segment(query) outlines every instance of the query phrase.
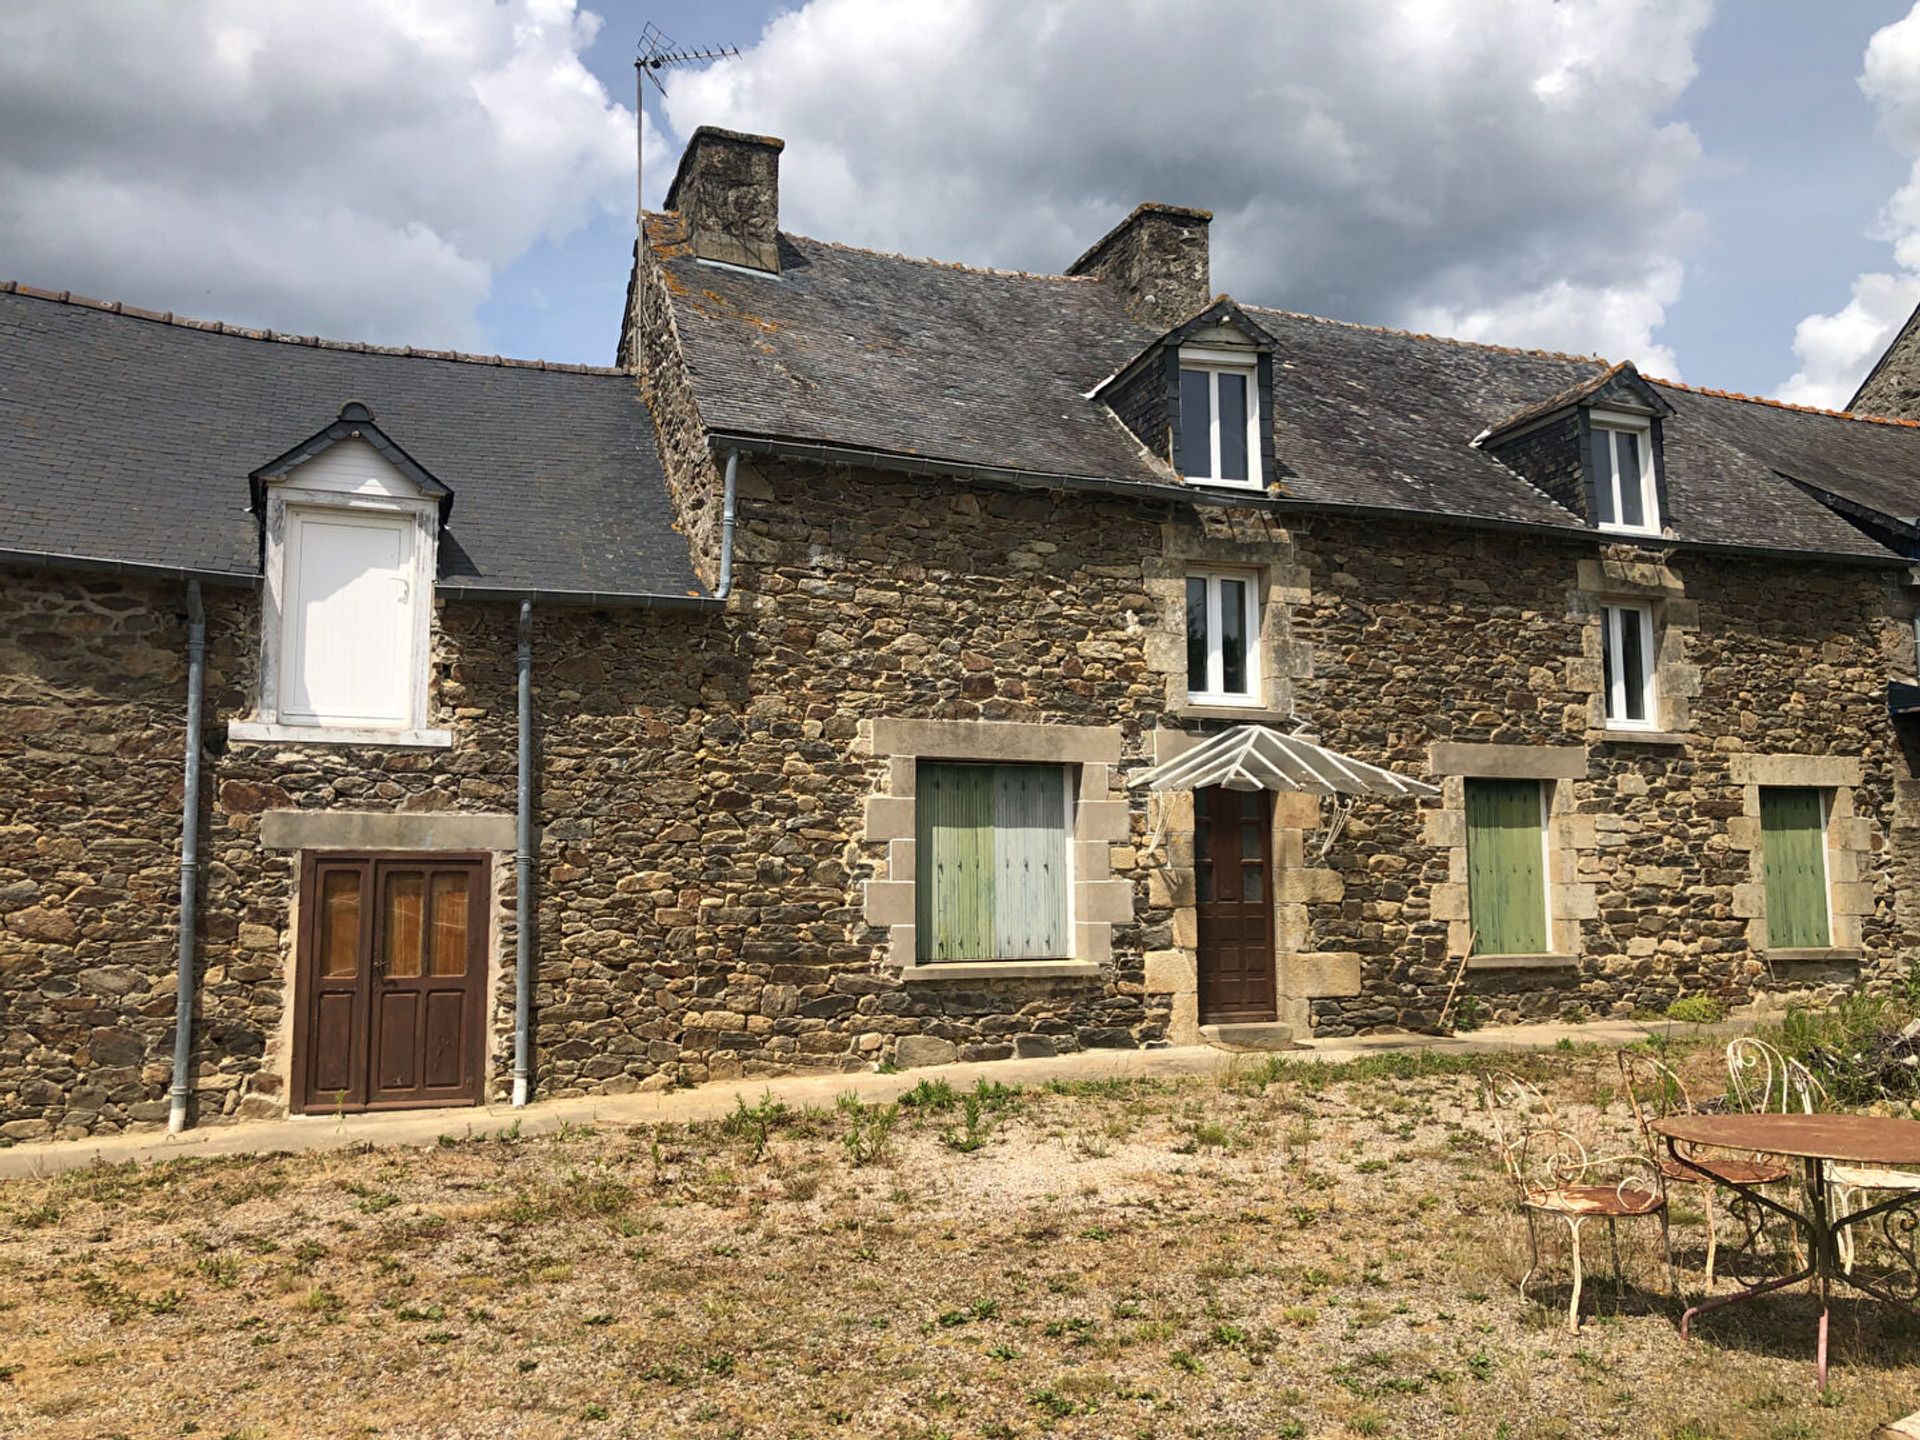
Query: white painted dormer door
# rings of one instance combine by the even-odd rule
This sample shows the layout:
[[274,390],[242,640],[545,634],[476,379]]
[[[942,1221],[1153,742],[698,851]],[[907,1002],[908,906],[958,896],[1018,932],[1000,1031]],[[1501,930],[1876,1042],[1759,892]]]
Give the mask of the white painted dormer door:
[[287,510],[281,713],[289,722],[401,729],[410,724],[413,645],[414,522],[411,516],[289,506]]

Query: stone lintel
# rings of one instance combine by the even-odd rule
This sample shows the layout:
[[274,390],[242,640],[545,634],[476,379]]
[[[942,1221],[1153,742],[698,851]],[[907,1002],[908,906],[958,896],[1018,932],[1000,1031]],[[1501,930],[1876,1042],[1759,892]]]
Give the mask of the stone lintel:
[[872,748],[877,755],[1008,762],[1118,764],[1123,735],[1118,726],[1091,727],[1018,722],[879,718],[872,722]]
[[1840,756],[1735,754],[1728,759],[1730,778],[1736,783],[1745,785],[1837,788],[1857,786],[1861,783],[1862,765],[1858,757]]
[[1585,778],[1589,766],[1585,747],[1573,747],[1435,742],[1429,746],[1429,770],[1436,775],[1456,775],[1477,778],[1553,780]]
[[516,818],[512,814],[443,812],[410,813],[304,810],[271,810],[260,815],[260,845],[269,850],[478,850],[507,851],[516,848]]

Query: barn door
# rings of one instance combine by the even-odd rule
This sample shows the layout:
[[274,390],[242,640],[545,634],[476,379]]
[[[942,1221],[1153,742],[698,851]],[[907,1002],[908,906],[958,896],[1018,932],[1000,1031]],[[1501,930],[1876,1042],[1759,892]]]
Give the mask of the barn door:
[[484,1075],[485,934],[487,863],[483,858],[425,855],[382,857],[314,856],[307,863],[305,920],[302,927],[295,1057],[295,1107],[304,1111],[356,1110],[479,1103]]

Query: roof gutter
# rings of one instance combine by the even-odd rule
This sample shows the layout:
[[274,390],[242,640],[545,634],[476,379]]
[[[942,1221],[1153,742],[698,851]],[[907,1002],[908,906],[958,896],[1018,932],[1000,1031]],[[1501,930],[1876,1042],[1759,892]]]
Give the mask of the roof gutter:
[[70,570],[197,582],[239,588],[254,588],[260,585],[261,577],[257,574],[125,561],[104,557],[0,548],[0,568],[35,570]]
[[[1315,500],[1269,494],[1212,490],[1194,486],[1020,470],[816,442],[716,430],[710,443],[739,451],[848,467],[863,466],[919,476],[977,481],[1016,488],[1092,492],[1174,504],[1359,519],[1415,521],[1461,529],[1533,535],[1572,542],[1608,538],[1582,527]],[[1814,560],[1879,568],[1902,568],[1913,562],[1890,553],[1883,557],[1753,546],[1723,542],[1659,538],[1654,547],[1800,561]]]
[[437,594],[444,598],[475,601],[519,603],[529,601],[545,604],[602,609],[651,609],[708,611],[720,609],[722,602],[713,595],[676,595],[639,592],[608,592],[521,586],[470,586],[443,582],[435,587]]

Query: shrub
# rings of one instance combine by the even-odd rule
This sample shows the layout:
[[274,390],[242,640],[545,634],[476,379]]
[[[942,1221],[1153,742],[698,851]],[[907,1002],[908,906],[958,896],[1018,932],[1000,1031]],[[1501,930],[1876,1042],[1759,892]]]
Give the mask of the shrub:
[[1699,1025],[1717,1023],[1726,1017],[1726,1007],[1718,997],[1701,994],[1679,998],[1670,1004],[1666,1012],[1667,1018],[1674,1021]]

